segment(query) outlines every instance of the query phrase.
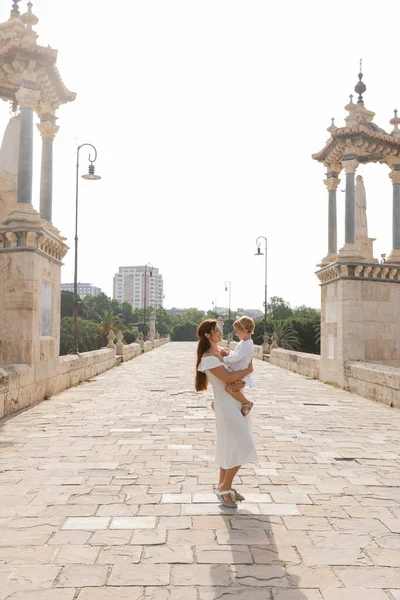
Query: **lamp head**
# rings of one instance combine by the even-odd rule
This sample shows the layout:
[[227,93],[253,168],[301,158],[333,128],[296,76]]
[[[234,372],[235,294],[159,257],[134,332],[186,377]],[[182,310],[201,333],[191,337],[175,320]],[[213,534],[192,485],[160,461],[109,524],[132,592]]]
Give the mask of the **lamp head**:
[[261,252],[261,249],[259,245],[257,248],[257,251],[255,255],[258,256],[263,256],[264,254],[265,253]]
[[95,172],[95,168],[93,163],[92,162],[89,166],[88,170],[88,174],[82,175],[82,178],[88,180],[100,180],[101,178],[101,176],[96,175]]

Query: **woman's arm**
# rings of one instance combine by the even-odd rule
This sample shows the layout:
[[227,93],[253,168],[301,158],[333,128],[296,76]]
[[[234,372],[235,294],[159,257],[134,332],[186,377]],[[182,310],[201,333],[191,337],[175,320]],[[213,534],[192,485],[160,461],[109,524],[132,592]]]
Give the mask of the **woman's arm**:
[[233,372],[228,372],[223,366],[210,369],[210,372],[225,383],[228,384],[237,381],[241,380],[245,377],[253,372],[253,367],[251,362],[249,367],[244,370]]

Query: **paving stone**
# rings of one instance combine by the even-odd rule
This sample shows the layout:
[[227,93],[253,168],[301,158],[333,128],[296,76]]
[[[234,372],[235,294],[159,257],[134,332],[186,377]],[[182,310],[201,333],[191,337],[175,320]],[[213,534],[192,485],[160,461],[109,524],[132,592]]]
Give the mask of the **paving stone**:
[[192,521],[191,517],[181,516],[175,517],[160,517],[158,527],[160,529],[190,529],[192,526]]
[[98,564],[110,565],[119,563],[134,564],[139,563],[141,558],[143,548],[142,546],[123,545],[119,546],[112,546],[101,548],[97,561]]
[[131,536],[130,543],[132,545],[152,545],[165,544],[167,539],[167,530],[153,530],[148,529],[146,530],[135,530]]
[[336,571],[339,577],[346,587],[353,587],[376,588],[400,588],[400,569],[391,569],[383,567],[375,567],[360,567],[356,568],[348,567],[336,567]]
[[285,570],[282,566],[278,565],[267,566],[263,565],[243,566],[239,565],[233,567],[234,582],[237,584],[254,587],[263,587],[267,586],[288,588],[291,585]]
[[110,517],[69,517],[61,529],[65,530],[82,530],[89,531],[102,530],[107,529],[111,519]]
[[308,567],[301,565],[289,565],[287,568],[287,573],[297,588],[317,588],[328,587],[333,588],[338,587],[342,587],[342,584],[339,579],[335,574],[334,570],[329,567],[323,566]]
[[266,590],[262,590],[254,588],[251,589],[243,587],[215,587],[211,588],[207,587],[199,587],[199,596],[200,600],[270,600],[271,598],[270,592]]
[[76,591],[73,587],[68,589],[58,589],[29,591],[18,591],[13,594],[10,598],[10,600],[74,600]]
[[42,565],[36,566],[28,565],[24,565],[16,568],[8,578],[8,582],[12,587],[14,584],[19,591],[29,590],[29,588],[38,589],[43,589],[51,588],[56,578],[60,571],[60,566]]
[[[341,589],[321,589],[322,596],[324,600],[388,600],[388,597],[383,590],[377,590],[362,588],[353,588]],[[397,600],[395,595],[395,600]]]
[[68,565],[62,568],[57,586],[60,587],[84,587],[101,586],[105,585],[107,577],[107,567],[102,565]]
[[264,530],[250,529],[244,530],[221,530],[216,532],[217,540],[218,544],[225,545],[269,545],[270,541],[268,535]]
[[89,543],[94,546],[113,546],[124,545],[129,544],[132,534],[131,530],[107,530],[103,531],[96,531],[91,537]]
[[78,596],[77,600],[142,600],[143,596],[143,588],[130,586],[129,588],[123,587],[115,587],[97,588],[99,587],[92,588],[88,587],[81,590]]
[[55,535],[49,539],[48,544],[51,545],[63,546],[68,545],[83,545],[87,543],[89,539],[92,535],[92,532],[80,531],[60,531],[55,533]]
[[230,578],[228,566],[222,565],[176,565],[173,570],[172,579],[173,584],[179,586],[210,586],[215,585],[222,586],[226,586],[230,585]]
[[298,547],[298,550],[303,560],[305,565],[309,566],[320,565],[368,565],[373,563],[361,549],[355,547],[351,548],[324,548],[320,547],[316,548],[308,547]]
[[168,533],[168,543],[174,545],[190,545],[188,546],[198,545],[213,544],[215,540],[215,535],[214,531],[210,530],[170,530]]
[[99,548],[92,547],[83,545],[84,546],[78,546],[68,545],[60,548],[53,562],[56,564],[60,564],[64,565],[71,564],[94,564],[99,553]]
[[116,529],[121,529],[125,530],[134,529],[154,529],[156,525],[156,517],[116,517],[111,520],[110,528],[111,530]]
[[[154,565],[141,565],[122,564],[118,563],[113,566],[108,583],[109,586],[164,586],[169,584],[170,580],[170,573],[171,567],[168,565],[158,565],[155,569]],[[185,568],[189,568],[185,564]]]
[[145,591],[145,596],[143,600],[197,600],[197,593],[196,589],[190,589],[186,587],[181,588],[173,587],[158,587],[160,588],[147,587]]
[[301,561],[294,547],[279,546],[279,549],[275,546],[252,546],[251,550],[256,564],[274,564],[278,563],[289,564],[299,564]]
[[41,547],[35,546],[29,546],[27,547],[10,547],[0,548],[0,565],[39,565],[44,564],[44,565],[52,563],[54,558],[58,552],[58,548],[51,546],[45,546]]
[[194,561],[193,553],[191,547],[186,545],[168,545],[170,544],[161,546],[160,545],[150,546],[145,546],[142,561],[144,563],[164,563],[168,564],[179,563],[193,563]]
[[226,547],[215,544],[208,545],[200,545],[195,548],[197,560],[198,564],[204,563],[211,564],[253,564],[253,559],[249,550],[248,547],[244,546]]
[[273,600],[321,600],[322,598],[320,591],[315,589],[303,589],[291,590],[272,590]]

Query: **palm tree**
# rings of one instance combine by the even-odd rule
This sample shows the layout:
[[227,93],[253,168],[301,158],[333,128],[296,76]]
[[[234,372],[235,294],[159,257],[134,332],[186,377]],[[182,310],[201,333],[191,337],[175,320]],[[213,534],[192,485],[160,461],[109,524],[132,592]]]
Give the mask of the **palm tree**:
[[114,314],[112,310],[104,311],[100,325],[99,335],[101,340],[103,344],[106,344],[107,336],[110,331],[111,330],[115,331],[120,330],[125,331],[126,329],[121,319],[121,315]]
[[271,324],[272,330],[273,332],[271,341],[275,341],[278,346],[285,349],[294,350],[301,350],[301,345],[299,336],[296,330],[290,322],[284,321],[272,321]]

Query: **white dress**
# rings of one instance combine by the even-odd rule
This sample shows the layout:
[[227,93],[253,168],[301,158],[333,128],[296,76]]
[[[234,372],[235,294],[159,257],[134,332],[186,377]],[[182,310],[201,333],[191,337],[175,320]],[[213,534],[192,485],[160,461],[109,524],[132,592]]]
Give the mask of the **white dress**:
[[[231,371],[238,371],[247,369],[254,356],[254,342],[250,339],[248,340],[243,340],[238,343],[234,351],[224,358],[224,363],[228,365]],[[250,374],[241,379],[246,383],[249,388],[254,388],[255,384],[251,374]]]
[[256,461],[257,456],[251,430],[251,417],[244,417],[241,412],[241,404],[225,391],[226,384],[210,372],[211,369],[221,366],[228,369],[216,356],[208,356],[202,358],[198,368],[199,371],[205,372],[209,381],[213,388],[216,425],[217,434],[216,447],[216,461],[219,466],[224,469],[228,469],[242,465],[246,463]]

